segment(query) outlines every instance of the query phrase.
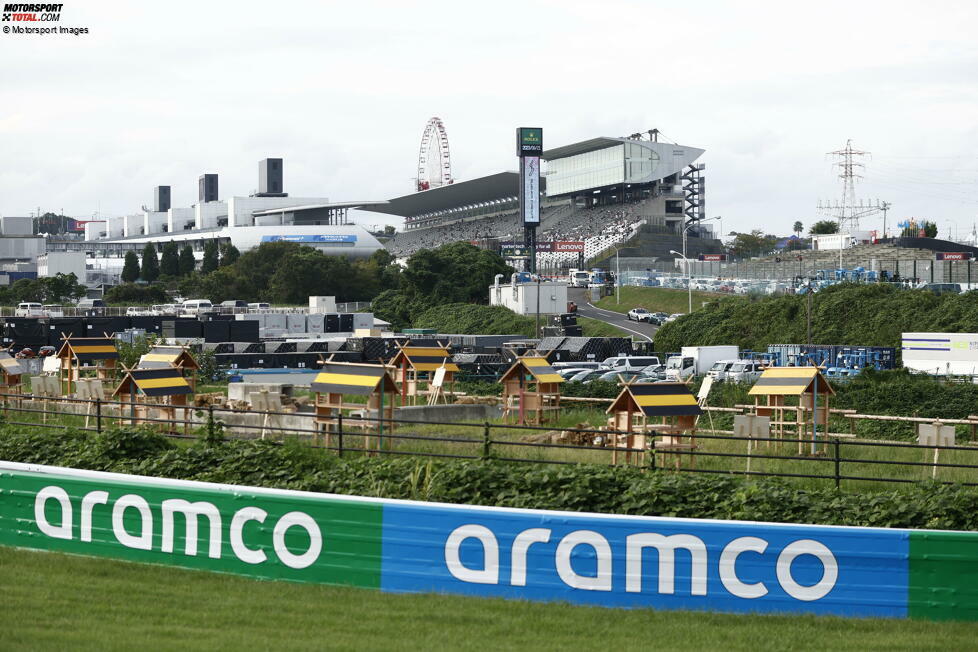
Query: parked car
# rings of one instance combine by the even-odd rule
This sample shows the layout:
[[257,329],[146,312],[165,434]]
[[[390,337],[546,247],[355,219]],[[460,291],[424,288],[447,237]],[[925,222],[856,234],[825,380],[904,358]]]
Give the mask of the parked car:
[[729,359],[727,360],[720,360],[714,363],[708,372],[707,372],[709,376],[713,377],[715,381],[722,381],[727,379],[727,373],[731,368],[731,367],[740,361],[736,359]]
[[83,299],[78,302],[77,306],[78,310],[83,311],[91,315],[104,315],[106,307],[107,307],[104,301],[100,299]]
[[270,308],[270,304],[263,302],[253,302],[247,304],[248,309],[251,311],[266,310]]
[[644,308],[634,308],[629,310],[627,314],[627,320],[632,321],[646,321],[650,314],[650,312]]
[[574,376],[581,374],[582,372],[591,371],[595,371],[592,369],[584,369],[577,367],[572,368],[556,369],[556,373],[566,380],[570,380]]
[[617,370],[613,371],[609,371],[599,376],[597,380],[608,382],[612,382],[631,381],[641,376],[641,373],[637,371]]
[[665,378],[666,365],[662,364],[652,365],[645,368],[641,371],[641,380],[648,382],[662,380]]
[[572,382],[582,382],[586,383],[605,375],[607,372],[603,370],[586,370],[575,375],[569,379]]
[[187,314],[194,315],[211,312],[213,309],[213,305],[210,300],[202,299],[193,299],[191,300],[185,300],[182,305],[182,311]]
[[725,379],[727,382],[746,383],[752,383],[759,379],[763,371],[763,365],[760,361],[752,360],[741,360],[730,367],[725,374]]
[[655,356],[614,356],[604,360],[600,365],[606,370],[631,371],[638,372],[651,365],[657,365],[661,363],[660,359]]
[[18,304],[15,310],[15,317],[40,317],[43,312],[43,307],[41,303],[27,302],[23,302]]

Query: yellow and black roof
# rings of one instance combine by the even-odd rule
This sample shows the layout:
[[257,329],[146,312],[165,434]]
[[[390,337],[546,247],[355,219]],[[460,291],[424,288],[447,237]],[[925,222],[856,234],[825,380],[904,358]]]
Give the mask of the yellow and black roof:
[[503,375],[501,380],[505,381],[514,374],[519,373],[529,373],[537,383],[561,383],[565,380],[551,367],[549,362],[543,356],[526,356],[518,358],[510,368]]
[[14,358],[7,352],[0,352],[0,367],[6,375],[11,376],[21,375],[27,373],[27,370],[20,364],[18,360]]
[[324,362],[322,368],[311,384],[312,391],[319,393],[325,393],[359,395],[369,395],[378,390],[382,383],[384,392],[397,392],[397,386],[384,366],[352,363],[330,362]]
[[166,368],[172,365],[182,369],[199,369],[199,365],[193,357],[185,347],[173,346],[154,346],[145,354],[140,359],[138,367],[143,368]]
[[417,371],[427,372],[436,370],[444,365],[447,372],[459,372],[459,367],[450,359],[451,353],[447,348],[431,347],[423,347],[403,346],[389,364],[400,366],[406,360],[409,367]]
[[815,391],[816,387],[819,394],[825,394],[834,395],[834,391],[817,367],[773,367],[765,370],[755,384],[749,391],[748,395],[787,395],[794,396]]
[[116,395],[123,393],[130,394],[138,392],[150,397],[180,395],[193,393],[191,387],[178,368],[174,367],[154,369],[133,369],[128,372],[114,393]]
[[702,411],[695,397],[685,383],[649,383],[647,384],[626,384],[619,395],[608,409],[609,413],[624,409],[639,409],[647,416],[692,416],[701,415]]
[[70,355],[81,361],[118,359],[119,355],[113,338],[109,337],[79,338],[69,337],[64,339],[61,347],[58,352],[57,357],[67,359]]

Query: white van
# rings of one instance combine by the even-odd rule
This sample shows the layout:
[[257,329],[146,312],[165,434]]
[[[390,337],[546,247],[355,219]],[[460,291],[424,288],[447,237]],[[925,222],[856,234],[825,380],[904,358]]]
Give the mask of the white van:
[[729,359],[716,361],[708,372],[708,375],[716,381],[722,381],[727,379],[727,375],[730,369],[741,360]]
[[627,371],[638,372],[647,367],[653,365],[659,365],[660,361],[658,357],[654,356],[616,356],[605,359],[601,364],[601,368],[612,371]]
[[185,300],[182,305],[182,311],[187,314],[192,315],[198,315],[204,313],[213,312],[213,306],[211,301],[207,300],[195,299],[197,300]]
[[759,379],[763,371],[763,366],[761,362],[753,360],[741,360],[734,364],[730,368],[726,373],[726,381],[730,382],[745,383],[749,382],[752,383]]
[[15,317],[40,317],[43,313],[43,307],[41,303],[27,302],[23,302],[18,304],[17,308],[15,310]]

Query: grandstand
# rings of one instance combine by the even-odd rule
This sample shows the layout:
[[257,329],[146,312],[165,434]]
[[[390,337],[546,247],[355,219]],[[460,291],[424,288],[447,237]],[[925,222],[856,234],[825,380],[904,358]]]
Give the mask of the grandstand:
[[[584,242],[584,260],[591,260],[633,238],[639,231],[668,237],[672,249],[672,238],[680,234],[686,220],[704,216],[703,166],[692,163],[702,155],[702,149],[642,139],[636,134],[628,138],[596,138],[545,151],[542,156],[548,163],[548,174],[541,179],[541,219],[537,242]],[[523,243],[524,235],[518,212],[519,177],[514,171],[501,173],[403,196],[365,209],[405,217],[404,229],[387,243],[388,250],[403,258],[422,248],[430,248],[457,241],[468,241],[488,246]],[[578,252],[538,252],[538,266],[549,269],[577,265]],[[693,237],[704,234],[692,231]]]

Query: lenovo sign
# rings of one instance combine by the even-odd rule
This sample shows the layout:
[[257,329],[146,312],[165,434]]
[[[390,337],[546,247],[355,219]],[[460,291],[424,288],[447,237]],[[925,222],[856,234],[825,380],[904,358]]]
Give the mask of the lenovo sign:
[[699,261],[710,262],[725,262],[727,258],[726,254],[701,254],[697,257]]
[[965,261],[972,260],[974,256],[969,252],[936,252],[936,260],[961,261]]

